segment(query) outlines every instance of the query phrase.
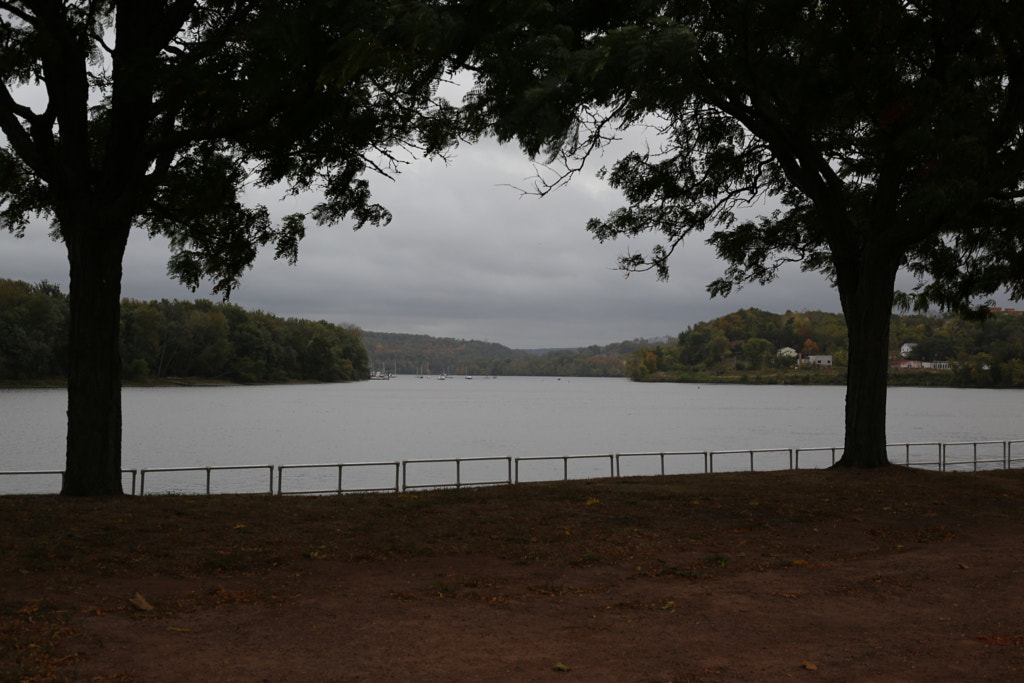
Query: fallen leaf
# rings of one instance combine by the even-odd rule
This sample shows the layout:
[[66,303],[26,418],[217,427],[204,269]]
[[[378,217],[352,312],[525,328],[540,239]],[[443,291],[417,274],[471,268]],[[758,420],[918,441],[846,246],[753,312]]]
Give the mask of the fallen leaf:
[[571,668],[561,663],[557,663],[552,667],[554,671],[559,672],[567,672],[571,671]]
[[138,609],[145,611],[153,611],[154,608],[140,593],[136,592],[129,600],[130,603]]
[[969,567],[968,565],[964,563],[960,563],[959,566],[960,568],[965,570],[968,569],[969,569]]
[[801,663],[804,669],[814,671],[818,670],[817,665],[811,662],[805,660]]
[[191,629],[183,628],[171,627],[167,627],[167,631],[177,632],[181,632],[186,633],[191,632]]

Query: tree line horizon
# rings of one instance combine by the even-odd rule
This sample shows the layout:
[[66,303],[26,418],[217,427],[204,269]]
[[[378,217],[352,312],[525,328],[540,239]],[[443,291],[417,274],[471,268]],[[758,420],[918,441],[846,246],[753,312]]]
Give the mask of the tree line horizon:
[[[369,332],[353,325],[278,316],[258,310],[247,310],[233,303],[204,300],[139,300],[127,298],[121,300],[120,352],[122,378],[137,383],[170,378],[224,380],[245,384],[297,381],[338,382],[368,380],[373,369],[413,374],[446,372],[479,375],[512,375],[622,377],[627,355],[648,341],[637,339],[607,345],[537,351],[514,349],[496,343],[400,333]],[[0,278],[0,381],[66,380],[68,360],[66,338],[69,313],[68,297],[57,285],[44,281],[36,284]]]
[[[136,384],[171,379],[228,381],[243,384],[278,383],[294,381],[343,382],[368,380],[373,369],[407,375],[456,374],[510,376],[623,377],[638,381],[773,383],[842,383],[846,366],[847,332],[842,314],[808,310],[773,313],[750,307],[687,327],[670,343],[655,343],[639,338],[611,344],[534,350],[514,349],[499,343],[404,333],[371,332],[354,325],[278,316],[229,303],[204,300],[138,300],[122,299],[121,345],[122,377]],[[902,343],[913,343],[908,359],[951,361],[954,367],[946,376],[904,372],[898,383],[935,386],[1024,388],[1024,316],[997,315],[983,322],[933,315],[893,315],[889,358],[900,356]],[[19,383],[66,380],[68,299],[58,286],[45,281],[36,284],[0,278],[0,381]],[[793,359],[775,357],[781,347],[790,347],[802,354],[828,354],[834,357],[834,371],[795,371]]]

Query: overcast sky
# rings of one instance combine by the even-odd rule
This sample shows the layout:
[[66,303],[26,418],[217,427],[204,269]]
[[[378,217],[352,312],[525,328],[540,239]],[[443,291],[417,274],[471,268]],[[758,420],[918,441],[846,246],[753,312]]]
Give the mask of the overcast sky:
[[[742,308],[840,311],[838,295],[822,276],[791,269],[768,287],[750,286],[725,299],[710,299],[704,287],[725,268],[698,236],[673,256],[669,282],[659,282],[651,272],[625,276],[615,269],[618,255],[646,246],[619,241],[600,244],[584,229],[587,221],[621,205],[620,196],[594,177],[580,177],[548,198],[524,197],[512,186],[526,186],[535,169],[515,146],[500,147],[491,140],[459,149],[450,163],[420,161],[411,165],[395,180],[373,178],[374,196],[395,214],[391,225],[352,231],[351,226],[311,227],[301,245],[298,265],[291,267],[264,255],[246,275],[231,301],[250,309],[258,309],[284,317],[300,317],[354,324],[367,331],[411,333],[495,342],[514,348],[574,347],[677,334],[688,326]],[[130,239],[124,263],[123,296],[142,300],[212,298],[209,286],[194,293],[166,277],[167,246],[138,231]],[[39,225],[20,240],[0,233],[0,277],[36,282],[45,279],[67,288],[68,269],[63,246],[48,239],[46,226]],[[303,210],[310,202],[266,192],[256,197],[278,216]],[[613,159],[597,160],[592,171]]]

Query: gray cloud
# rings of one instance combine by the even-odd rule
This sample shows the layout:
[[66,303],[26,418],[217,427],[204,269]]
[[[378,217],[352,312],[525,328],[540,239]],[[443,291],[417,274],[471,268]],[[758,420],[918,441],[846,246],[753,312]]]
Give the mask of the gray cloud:
[[[374,195],[395,214],[390,226],[353,231],[349,227],[311,228],[301,246],[298,266],[291,267],[262,255],[231,299],[240,305],[281,315],[350,323],[369,330],[488,340],[517,348],[580,346],[677,333],[689,325],[752,305],[770,311],[813,309],[839,311],[838,297],[822,276],[789,269],[778,282],[765,287],[749,287],[724,300],[709,298],[704,287],[724,270],[709,247],[695,239],[675,255],[669,282],[658,282],[652,274],[634,274],[627,279],[615,269],[617,255],[651,245],[652,241],[598,243],[584,230],[586,221],[621,205],[618,195],[593,177],[582,177],[546,198],[524,197],[509,185],[527,185],[534,168],[517,149],[488,141],[459,150],[452,163],[416,162],[394,181],[373,179]],[[124,264],[123,296],[141,299],[210,297],[208,288],[194,294],[166,277],[166,244],[137,232],[130,241]],[[0,276],[34,282],[45,279],[67,286],[67,265],[62,246],[49,240],[41,225],[21,240],[0,234]],[[280,197],[281,192],[263,191],[254,196],[278,215],[304,210],[310,200]]]

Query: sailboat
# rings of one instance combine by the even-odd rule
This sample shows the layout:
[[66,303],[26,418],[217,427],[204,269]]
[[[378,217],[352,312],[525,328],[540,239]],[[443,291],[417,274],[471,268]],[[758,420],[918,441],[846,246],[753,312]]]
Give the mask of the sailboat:
[[[382,365],[382,369],[378,370],[374,369],[371,363],[371,369],[370,380],[387,380],[391,379],[394,375],[389,374],[386,369],[386,365]],[[397,364],[396,366],[396,373],[397,371]]]

